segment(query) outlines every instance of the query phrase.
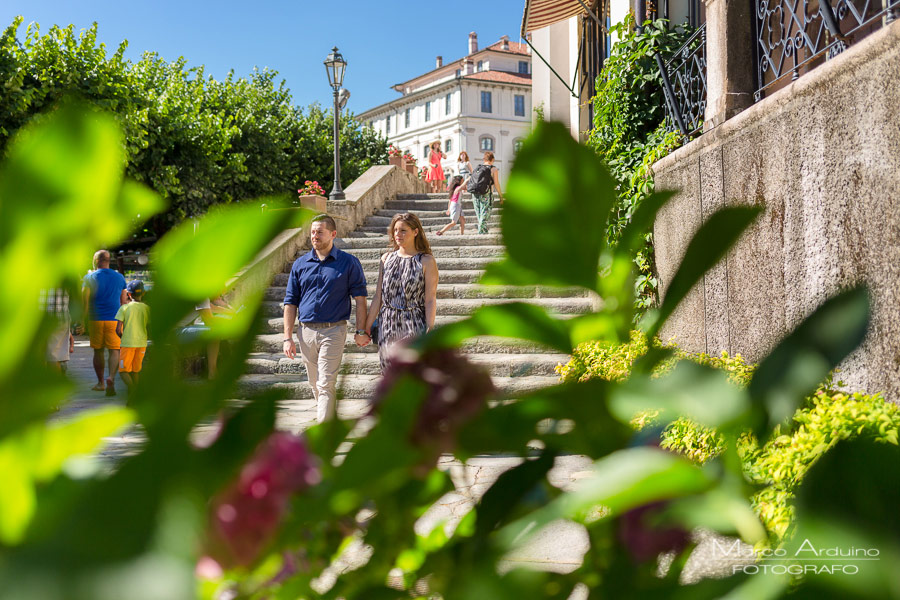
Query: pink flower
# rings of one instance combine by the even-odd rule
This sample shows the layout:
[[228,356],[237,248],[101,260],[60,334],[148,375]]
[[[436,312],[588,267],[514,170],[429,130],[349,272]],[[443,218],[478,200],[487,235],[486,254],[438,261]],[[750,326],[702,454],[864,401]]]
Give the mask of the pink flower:
[[275,432],[261,444],[241,470],[237,479],[214,499],[211,506],[211,520],[208,555],[224,567],[253,564],[273,536],[285,515],[291,495],[319,482],[320,475],[315,463],[315,457],[309,453],[304,442],[301,438],[285,432]]
[[423,354],[399,343],[394,349],[393,355],[374,396],[371,413],[377,413],[399,379],[407,375],[425,384],[427,396],[420,407],[416,422],[409,434],[411,443],[427,450],[426,466],[433,467],[441,453],[452,451],[456,444],[456,438],[462,426],[485,408],[488,399],[496,392],[488,373],[452,349],[431,350]]

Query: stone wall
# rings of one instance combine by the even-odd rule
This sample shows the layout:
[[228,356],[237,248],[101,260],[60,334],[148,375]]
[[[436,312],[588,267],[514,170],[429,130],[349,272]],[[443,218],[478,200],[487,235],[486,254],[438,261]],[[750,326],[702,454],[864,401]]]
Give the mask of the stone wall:
[[885,391],[890,399],[900,401],[900,21],[877,32],[791,84],[716,127],[653,165],[657,189],[679,190],[660,214],[654,226],[656,258],[663,291],[668,286],[692,234],[711,213],[725,205],[758,204],[766,210],[733,250],[696,287],[661,332],[664,338],[674,337],[683,348],[693,351],[740,353],[753,362],[763,357],[778,341],[829,296],[856,282],[867,282],[873,299],[873,316],[869,334],[863,346],[841,366],[841,377],[852,390]]
[[327,204],[329,214],[335,217],[338,228],[338,237],[343,237],[358,228],[367,217],[384,206],[385,201],[394,197],[398,194],[426,193],[425,182],[404,170],[394,166],[383,165],[372,167],[345,189],[346,200],[333,201],[329,200]]

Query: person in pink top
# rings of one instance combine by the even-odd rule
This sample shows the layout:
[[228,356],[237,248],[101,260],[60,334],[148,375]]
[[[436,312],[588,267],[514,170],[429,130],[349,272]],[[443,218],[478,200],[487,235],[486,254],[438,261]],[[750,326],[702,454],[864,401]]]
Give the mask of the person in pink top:
[[464,180],[462,176],[456,175],[451,180],[448,189],[450,193],[450,197],[446,213],[450,216],[451,221],[435,234],[439,236],[442,235],[459,221],[460,235],[464,234],[465,224],[466,220],[462,213],[462,206],[461,195],[464,188]]
[[430,183],[432,193],[439,193],[445,178],[443,169],[441,162],[444,156],[441,150],[440,141],[436,141],[431,144],[431,151],[429,157],[429,163],[430,167],[426,176],[426,181]]

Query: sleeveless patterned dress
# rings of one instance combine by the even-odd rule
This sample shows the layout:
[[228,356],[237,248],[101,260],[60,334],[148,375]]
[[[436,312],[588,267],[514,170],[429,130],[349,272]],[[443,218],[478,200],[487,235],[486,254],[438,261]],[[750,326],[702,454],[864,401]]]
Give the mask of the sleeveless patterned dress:
[[425,312],[425,280],[421,253],[411,257],[401,257],[394,251],[387,256],[384,262],[381,296],[381,306],[379,314],[379,356],[382,373],[386,368],[393,344],[408,338],[423,334],[427,328]]

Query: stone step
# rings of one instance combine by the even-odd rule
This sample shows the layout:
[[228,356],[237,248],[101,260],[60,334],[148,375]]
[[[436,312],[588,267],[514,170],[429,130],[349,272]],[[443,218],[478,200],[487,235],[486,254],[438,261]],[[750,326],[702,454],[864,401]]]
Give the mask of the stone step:
[[[384,231],[389,226],[394,216],[390,216],[370,216],[365,219],[362,229],[367,230],[374,227],[381,227]],[[451,221],[447,215],[445,215],[430,217],[420,218],[420,221],[427,231],[434,227],[442,227]],[[491,215],[488,222],[496,227],[500,226],[500,216],[496,212]],[[475,216],[466,215],[467,225],[471,223],[476,224]]]
[[[446,195],[437,195],[436,197],[427,199],[399,200],[387,200],[383,206],[383,210],[399,212],[414,212],[421,210],[425,211],[446,210],[448,199]],[[494,196],[493,207],[495,210],[502,206],[495,192]]]
[[[483,275],[484,271],[479,269],[461,270],[439,269],[439,284],[468,283],[475,283]],[[289,273],[280,273],[275,275],[272,286],[284,288],[287,284]],[[376,269],[370,270],[365,272],[365,276],[369,285],[374,285],[377,279],[378,273],[376,264]],[[374,288],[369,290],[370,294],[374,292]]]
[[[262,335],[275,334],[283,332],[283,321],[281,316],[267,318],[263,330]],[[443,315],[439,312],[436,316],[435,322],[436,326],[439,326],[465,319],[467,315]],[[348,331],[352,333],[355,329],[355,311],[351,311],[351,317],[348,322]],[[565,319],[572,318],[579,315],[575,313],[566,314],[552,313],[556,318]],[[294,332],[297,328],[295,323]]]
[[[460,351],[465,354],[517,354],[544,353],[549,351],[547,347],[525,340],[487,336],[482,336],[465,341],[460,347]],[[253,351],[272,354],[282,354],[284,336],[281,330],[281,321],[277,320],[279,331],[256,336],[254,343]],[[378,349],[377,345],[371,344],[361,348],[356,345],[352,334],[355,329],[355,321],[348,322],[348,334],[345,346],[345,353],[376,353]]]
[[[304,372],[299,374],[251,374],[242,376],[237,383],[236,398],[248,398],[265,391],[274,389],[284,391],[286,399],[309,399],[313,397]],[[492,377],[495,386],[503,397],[514,398],[523,394],[558,384],[558,376],[524,376],[522,377]],[[338,379],[339,395],[346,398],[370,398],[381,379],[380,375],[341,374]]]
[[[502,298],[461,299],[455,298],[438,300],[437,309],[437,315],[466,315],[470,314],[483,305],[503,304],[513,301],[513,299]],[[592,300],[587,297],[572,298],[568,297],[561,298],[539,298],[529,299],[529,303],[541,306],[551,312],[562,314],[580,314],[592,311]],[[263,315],[269,317],[276,317],[284,313],[279,301],[264,301],[263,306]]]
[[[416,210],[412,211],[420,220],[427,219],[447,219],[450,217],[446,214],[447,206],[446,202],[441,209],[435,210]],[[471,202],[463,201],[462,213],[467,219],[476,219],[476,214],[474,208]],[[386,217],[392,219],[396,214],[400,214],[397,210],[383,209],[379,209],[369,216],[378,217]],[[500,210],[496,209],[492,211],[492,217],[500,216]]]
[[[551,353],[546,354],[536,353],[525,353],[521,354],[471,354],[467,356],[472,362],[485,368],[493,376],[501,377],[556,376],[556,366],[568,362],[568,355]],[[249,355],[246,362],[247,374],[306,374],[305,368],[299,358],[292,360],[279,353],[262,353],[256,352]],[[344,353],[341,365],[341,373],[355,375],[380,375],[381,371],[378,355],[372,352]]]
[[[396,201],[417,201],[438,199],[442,198],[446,198],[447,194],[445,193],[429,193],[425,194],[421,193],[415,193],[411,194],[396,194]],[[461,196],[466,199],[471,199],[472,195],[468,192],[464,191]]]
[[[487,256],[483,257],[449,258],[445,257],[441,258],[436,257],[439,272],[443,270],[484,270],[488,264],[498,262],[499,257],[492,257]],[[363,268],[366,273],[373,272],[377,273],[380,263],[380,255],[379,258],[371,259],[361,259],[361,263]]]
[[[451,258],[499,258],[503,256],[506,247],[499,245],[464,245],[457,244],[436,246],[432,248],[432,254],[437,261],[440,269],[440,259]],[[388,249],[384,246],[379,247],[359,248],[347,251],[361,261],[380,258]]]
[[[437,299],[498,298],[546,298],[585,297],[587,293],[583,288],[562,288],[543,286],[509,286],[469,284],[439,283],[437,289]],[[286,291],[286,287],[280,286],[271,286],[265,290],[265,300],[272,301],[283,301]],[[372,273],[371,277],[367,274],[366,279],[370,286],[375,286],[377,274]],[[375,293],[373,288],[369,293]]]
[[[428,235],[428,241],[432,248],[456,246],[498,246],[503,244],[502,236],[499,232],[481,235],[476,234],[474,227],[468,235],[460,235],[457,227],[441,236]],[[373,235],[369,237],[361,237],[339,238],[335,242],[338,248],[354,254],[360,249],[379,249],[383,252],[390,249],[389,242],[386,233],[382,232],[380,236]]]

